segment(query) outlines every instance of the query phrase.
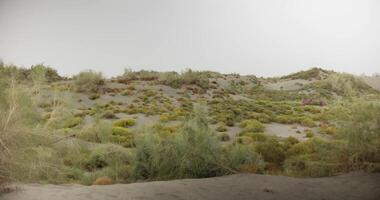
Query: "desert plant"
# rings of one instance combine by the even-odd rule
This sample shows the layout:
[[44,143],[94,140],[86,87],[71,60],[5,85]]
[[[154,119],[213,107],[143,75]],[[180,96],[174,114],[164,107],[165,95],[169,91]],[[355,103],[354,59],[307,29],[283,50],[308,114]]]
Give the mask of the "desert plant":
[[223,174],[223,167],[220,166],[219,162],[221,160],[221,150],[217,140],[208,126],[205,112],[203,108],[196,107],[191,119],[186,122],[175,136],[171,139],[162,139],[156,134],[146,134],[137,140],[136,147],[137,147],[136,152],[134,172],[136,178],[145,178],[164,179],[194,177],[208,177]]
[[136,123],[137,122],[133,119],[122,119],[115,121],[113,124],[113,126],[120,127],[122,127],[126,128],[132,126],[134,126]]
[[87,71],[84,71],[73,77],[75,87],[78,92],[82,92],[97,93],[99,90],[101,86],[105,84],[105,79],[104,79],[102,74],[91,70]]

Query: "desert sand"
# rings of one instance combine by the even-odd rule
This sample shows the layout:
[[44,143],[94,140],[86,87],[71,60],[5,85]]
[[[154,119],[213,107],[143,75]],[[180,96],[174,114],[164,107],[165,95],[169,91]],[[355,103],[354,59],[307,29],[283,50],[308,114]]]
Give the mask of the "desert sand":
[[293,199],[297,200],[301,199],[316,200],[376,200],[380,199],[380,173],[372,174],[358,172],[338,176],[322,178],[296,178],[280,176],[261,175],[251,174],[239,174],[221,177],[201,179],[192,179],[126,184],[121,184],[102,186],[63,185],[59,186],[55,185],[23,184],[16,185],[19,189],[15,192],[0,197],[3,200],[132,200],[136,199],[147,200],[193,200],[198,199],[225,200],[248,200],[257,199],[261,200],[274,199]]

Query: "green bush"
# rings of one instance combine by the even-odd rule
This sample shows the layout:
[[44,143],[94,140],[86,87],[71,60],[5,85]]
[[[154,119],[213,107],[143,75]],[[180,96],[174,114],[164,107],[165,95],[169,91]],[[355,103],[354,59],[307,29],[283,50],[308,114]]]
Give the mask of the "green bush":
[[216,129],[216,131],[221,132],[226,132],[228,130],[225,124],[220,124]]
[[284,170],[286,174],[298,176],[318,177],[322,177],[334,175],[338,169],[338,165],[322,161],[313,161],[309,155],[302,155],[300,156],[292,157],[288,159],[284,162]]
[[162,139],[157,134],[151,133],[147,133],[137,140],[136,145],[136,150],[134,172],[136,178],[164,179],[183,178],[196,178],[216,176],[224,174],[224,170],[220,163],[222,159],[221,154],[222,152],[216,137],[212,133],[207,122],[205,110],[197,106],[192,115],[191,119],[187,121],[173,138]]
[[339,132],[341,136],[347,140],[352,161],[357,164],[368,162],[380,162],[380,156],[378,156],[380,151],[380,103],[361,102],[357,102],[349,106],[349,115],[343,115],[339,116],[339,123],[340,127]]
[[86,169],[90,171],[98,170],[107,167],[117,167],[122,165],[126,165],[130,164],[131,154],[125,149],[121,147],[114,145],[106,144],[108,145],[103,145],[95,148],[91,153],[85,163]]
[[78,92],[88,92],[97,93],[99,90],[101,86],[105,84],[105,79],[104,79],[102,74],[90,70],[88,71],[84,71],[73,77],[75,87]]
[[256,120],[246,120],[242,122],[241,122],[240,126],[245,129],[243,130],[246,132],[260,132],[264,131],[265,127],[262,123]]
[[244,170],[248,165],[250,168],[249,172],[260,172],[264,171],[265,163],[261,155],[256,152],[253,146],[248,145],[234,144],[236,145],[231,145],[227,150],[227,161],[226,165],[230,167],[231,169],[239,171]]
[[77,126],[83,122],[83,119],[79,117],[71,117],[73,118],[69,118],[62,122],[61,128],[72,128]]
[[109,140],[114,143],[119,144],[125,147],[130,147],[134,146],[134,134],[129,131],[128,128],[127,128],[115,126],[113,127],[112,128],[112,135],[109,136]]
[[114,126],[119,127],[125,127],[125,128],[133,126],[137,123],[136,122],[134,119],[122,119],[115,121],[113,124]]
[[314,133],[310,130],[305,130],[305,134],[307,138],[310,138],[314,137]]
[[263,157],[266,162],[272,163],[278,165],[276,166],[281,166],[281,165],[285,158],[285,154],[283,146],[275,139],[270,139],[264,142],[257,143],[255,147],[256,152],[260,153]]
[[290,148],[288,149],[287,154],[290,156],[301,155],[310,154],[314,152],[314,149],[311,142],[309,141],[304,141],[306,142],[301,142],[294,145]]
[[252,138],[253,141],[258,142],[263,142],[269,139],[270,138],[266,135],[268,134],[262,133],[257,133],[247,132],[243,132],[242,135],[247,136],[251,138]]

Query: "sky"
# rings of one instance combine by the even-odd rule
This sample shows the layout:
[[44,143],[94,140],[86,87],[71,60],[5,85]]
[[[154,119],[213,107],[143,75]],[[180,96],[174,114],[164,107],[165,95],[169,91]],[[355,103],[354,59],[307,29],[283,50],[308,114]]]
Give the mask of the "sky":
[[187,68],[198,70],[210,70],[225,73],[253,74],[260,76],[279,76],[313,67],[319,67],[358,74],[380,72],[380,1],[376,0],[63,0],[0,0],[0,59],[5,63],[28,67],[34,64],[43,63],[57,69],[60,74],[71,75],[87,69],[91,69],[102,72],[108,76],[121,75],[126,67],[135,70],[181,71]]

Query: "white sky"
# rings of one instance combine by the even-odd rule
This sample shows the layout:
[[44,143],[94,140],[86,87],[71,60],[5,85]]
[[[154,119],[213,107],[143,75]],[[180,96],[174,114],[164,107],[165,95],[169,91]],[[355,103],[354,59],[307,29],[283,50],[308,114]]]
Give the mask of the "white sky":
[[172,70],[180,71],[186,68],[217,71],[225,73],[235,72],[243,74],[255,74],[261,76],[277,76],[316,66],[359,74],[363,73],[370,74],[380,71],[380,1],[374,0],[158,0],[0,0],[0,57],[4,62],[28,67],[33,64],[42,62],[55,68],[62,74],[67,75],[75,74],[84,69],[94,69],[109,75],[121,74],[126,67],[161,71]]

